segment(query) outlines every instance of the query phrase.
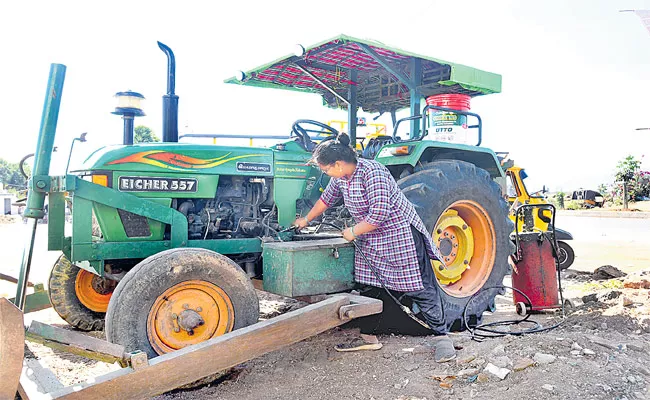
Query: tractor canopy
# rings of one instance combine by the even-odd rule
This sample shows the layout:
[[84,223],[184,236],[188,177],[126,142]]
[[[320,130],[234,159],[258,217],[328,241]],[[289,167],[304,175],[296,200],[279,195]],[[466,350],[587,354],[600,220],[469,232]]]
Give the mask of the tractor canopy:
[[501,75],[387,46],[379,42],[340,35],[307,48],[299,46],[295,54],[288,55],[249,71],[241,72],[239,76],[226,79],[226,83],[291,90],[318,94],[322,96],[324,104],[330,107],[347,109],[350,104],[354,103],[366,112],[391,112],[412,106],[422,98],[438,94],[463,94],[476,96],[501,92]]

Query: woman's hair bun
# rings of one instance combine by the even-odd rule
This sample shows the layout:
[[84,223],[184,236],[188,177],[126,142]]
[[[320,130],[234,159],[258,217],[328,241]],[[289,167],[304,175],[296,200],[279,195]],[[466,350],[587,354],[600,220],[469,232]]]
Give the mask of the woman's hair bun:
[[348,146],[350,145],[350,137],[345,133],[341,132],[337,137],[337,139],[336,140],[341,144]]

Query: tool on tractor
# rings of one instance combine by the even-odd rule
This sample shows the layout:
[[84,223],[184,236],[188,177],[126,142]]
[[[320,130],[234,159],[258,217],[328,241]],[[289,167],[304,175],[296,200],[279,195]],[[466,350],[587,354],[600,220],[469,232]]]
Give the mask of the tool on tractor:
[[[15,304],[27,311],[30,299],[26,294],[37,219],[43,217],[45,197],[49,200],[48,249],[63,252],[51,271],[47,293],[54,310],[73,327],[82,330],[104,330],[108,342],[89,342],[37,324],[28,328],[27,337],[58,346],[83,347],[91,357],[103,351],[127,367],[87,384],[49,391],[52,398],[137,398],[161,393],[365,315],[381,312],[382,302],[341,293],[354,289],[354,246],[332,230],[293,232],[292,222],[311,208],[329,179],[309,163],[315,140],[328,140],[311,136],[315,127],[337,136],[338,130],[317,121],[300,119],[292,125],[293,136],[269,148],[178,144],[178,98],[175,94],[175,59],[170,47],[158,44],[167,57],[168,76],[163,108],[163,142],[131,146],[131,133],[125,131],[123,145],[99,148],[78,168],[60,176],[50,176],[49,169],[66,67],[55,63],[51,68],[25,215],[33,221],[22,263]],[[320,94],[326,106],[348,110],[348,132],[355,147],[358,108],[371,113],[390,112],[395,124],[392,135],[379,135],[368,140],[361,155],[386,165],[405,195],[414,206],[444,257],[443,263],[431,263],[440,287],[440,306],[444,311],[443,329],[454,330],[480,323],[484,311],[493,310],[514,246],[509,237],[513,229],[504,197],[505,174],[494,152],[481,146],[483,124],[479,115],[468,111],[471,98],[501,91],[501,75],[385,46],[376,42],[341,35],[307,48],[302,55],[289,55],[229,79],[226,83]],[[287,297],[330,295],[326,300],[261,323],[256,287]],[[334,206],[322,218],[321,223],[343,224],[351,215],[341,206]],[[72,210],[71,235],[64,229],[66,203]],[[30,377],[24,372],[20,383],[22,392],[29,391]],[[410,108],[411,116],[397,120],[396,111]],[[399,125],[409,127],[408,139],[396,134]],[[471,144],[456,142],[458,129]],[[453,134],[433,138],[437,128]],[[441,95],[456,102],[444,104]],[[444,121],[462,121],[447,127]],[[470,126],[464,118],[477,120]]]

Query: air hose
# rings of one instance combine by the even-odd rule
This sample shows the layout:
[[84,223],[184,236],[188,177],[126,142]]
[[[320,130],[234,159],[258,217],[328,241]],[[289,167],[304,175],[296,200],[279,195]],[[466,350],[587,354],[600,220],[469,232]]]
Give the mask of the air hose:
[[[400,300],[396,298],[386,286],[381,276],[362,250],[356,240],[353,240],[352,242],[356,250],[363,258],[373,274],[380,284],[381,286],[398,307],[410,318],[425,328],[431,330],[432,329],[427,323],[416,316],[410,308],[400,302]],[[343,229],[331,223],[321,222],[320,225],[324,225],[333,227],[342,233]],[[442,321],[444,321],[444,308],[443,310],[442,317]],[[441,310],[442,308],[442,302],[441,304]]]
[[[520,336],[527,334],[538,333],[548,331],[557,328],[566,321],[566,316],[559,264],[558,253],[555,241],[550,238],[546,232],[541,232],[539,236],[549,241],[551,245],[553,256],[556,262],[556,267],[562,314],[560,322],[544,328],[539,322],[530,320],[531,313],[527,313],[522,319],[514,320],[505,320],[482,324],[471,327],[467,321],[467,309],[474,298],[484,290],[501,289],[503,288],[510,289],[519,293],[525,298],[527,307],[532,307],[532,303],[529,297],[522,291],[513,287],[502,285],[483,288],[473,295],[466,304],[463,311],[463,322],[465,326],[470,333],[473,340],[481,341],[487,338],[491,338],[502,337],[507,335]],[[519,325],[524,323],[534,325],[530,328],[515,332],[496,330],[491,328],[501,326]]]
[[[561,283],[560,268],[556,268],[558,276],[559,293],[562,305],[562,319],[557,323],[551,326],[543,327],[539,322],[530,320],[530,313],[521,319],[515,320],[504,320],[470,326],[468,322],[467,313],[469,306],[476,296],[485,290],[510,289],[519,293],[525,298],[527,306],[532,307],[532,303],[529,297],[523,292],[516,288],[504,285],[500,285],[482,288],[478,292],[471,296],[464,308],[463,313],[463,324],[470,333],[473,340],[481,341],[487,338],[491,338],[502,337],[508,335],[519,336],[527,334],[538,333],[551,330],[558,327],[566,321],[566,317],[563,294]],[[400,302],[386,286],[381,276],[377,270],[367,257],[355,239],[352,242],[356,250],[362,257],[381,286],[398,307],[410,318],[426,329],[433,330],[427,323],[416,316],[410,308]],[[533,326],[527,329],[516,332],[509,332],[491,329],[492,327],[503,326],[518,325],[519,324],[532,324]],[[547,233],[544,232],[540,234],[551,243],[554,258],[558,267],[559,264],[557,248],[554,241],[550,239]],[[334,224],[322,221],[319,225],[329,226],[341,232],[344,229]],[[441,322],[445,322],[444,308],[441,300],[440,304],[442,312]],[[285,232],[298,227],[292,226],[280,232]]]

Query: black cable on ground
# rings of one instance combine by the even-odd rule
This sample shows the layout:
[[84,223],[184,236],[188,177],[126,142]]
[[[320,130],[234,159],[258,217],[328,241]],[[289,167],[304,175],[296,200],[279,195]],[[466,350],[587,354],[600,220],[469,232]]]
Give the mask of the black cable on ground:
[[[551,244],[553,252],[553,256],[556,262],[556,269],[558,276],[558,284],[561,304],[562,318],[559,322],[551,326],[543,327],[538,321],[528,320],[532,314],[528,313],[522,319],[514,320],[505,320],[482,324],[471,327],[468,323],[467,315],[467,311],[473,299],[484,290],[489,290],[507,288],[519,293],[526,299],[526,306],[532,308],[532,303],[529,297],[522,291],[516,288],[504,285],[485,287],[470,297],[463,310],[463,323],[468,331],[470,332],[473,340],[481,340],[489,338],[503,337],[507,335],[520,336],[527,334],[538,333],[548,331],[557,328],[566,321],[566,316],[561,281],[557,248],[553,240],[550,239],[546,233],[542,233],[542,237],[548,240]],[[386,286],[378,272],[362,250],[356,241],[352,241],[355,248],[364,259],[375,277],[389,296],[409,317],[422,326],[430,330],[432,329],[426,322],[421,320],[414,315],[411,309],[401,303],[391,292]],[[526,329],[516,332],[509,332],[489,329],[493,327],[518,325],[521,324],[533,324],[531,328]],[[324,225],[332,227],[341,232],[344,230],[333,223],[321,222],[320,225]],[[444,322],[444,309],[441,302],[442,318]]]
[[[557,248],[554,241],[544,232],[540,235],[550,242],[556,264],[557,275],[562,314],[561,320],[557,323],[547,327],[543,327],[539,322],[530,320],[529,319],[532,314],[528,313],[524,318],[517,320],[506,320],[477,325],[471,328],[467,321],[467,310],[470,304],[475,297],[484,290],[507,288],[520,293],[526,300],[526,306],[532,308],[532,303],[529,297],[522,291],[513,287],[502,285],[482,288],[470,298],[463,311],[463,322],[465,326],[470,333],[473,340],[479,341],[488,338],[502,337],[507,335],[520,336],[527,334],[538,333],[548,331],[557,328],[566,321],[566,315],[561,280]],[[516,332],[512,332],[488,329],[492,327],[517,325],[523,323],[533,324],[533,327]],[[477,331],[489,333],[487,334],[477,332]]]

